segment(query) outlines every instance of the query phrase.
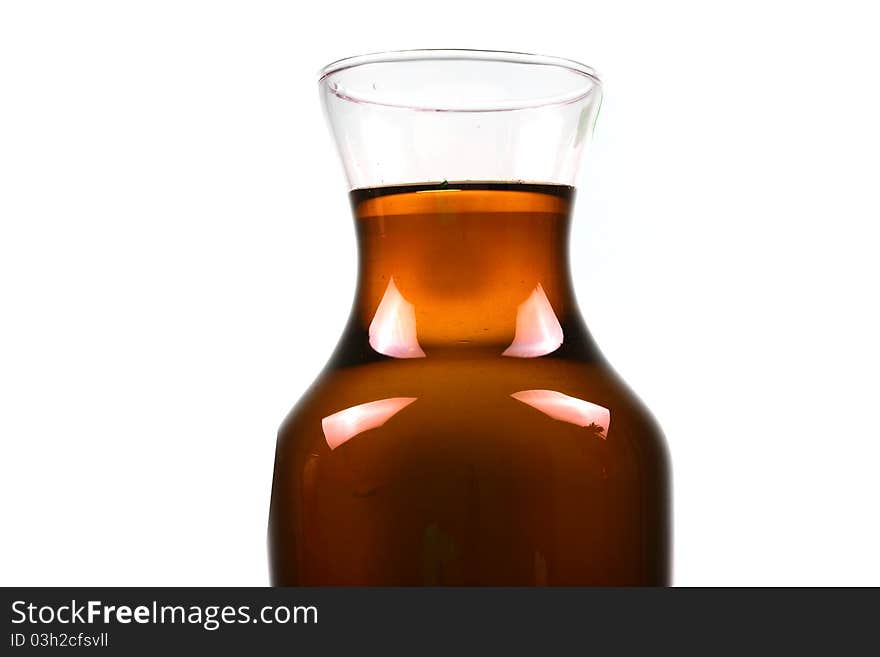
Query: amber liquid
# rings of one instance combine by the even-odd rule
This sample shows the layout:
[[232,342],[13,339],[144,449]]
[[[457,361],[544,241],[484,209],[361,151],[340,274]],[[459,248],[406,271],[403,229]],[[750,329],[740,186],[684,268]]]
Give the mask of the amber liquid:
[[649,413],[603,360],[587,331],[573,295],[568,266],[568,237],[572,187],[508,183],[445,183],[352,191],[360,251],[358,291],[348,326],[326,369],[287,418],[279,431],[271,506],[269,539],[272,582],[278,585],[662,585],[669,583],[670,519],[669,468],[664,439]]

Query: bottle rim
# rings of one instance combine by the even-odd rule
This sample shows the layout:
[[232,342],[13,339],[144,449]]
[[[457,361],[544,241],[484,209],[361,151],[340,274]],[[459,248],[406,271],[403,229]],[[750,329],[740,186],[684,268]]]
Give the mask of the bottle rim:
[[[328,64],[318,72],[318,82],[326,90],[343,101],[418,111],[455,112],[491,112],[530,109],[577,102],[591,95],[601,94],[602,81],[595,69],[577,61],[560,57],[510,51],[467,49],[415,49],[372,53],[344,58]],[[465,90],[457,94],[447,94],[443,99],[424,97],[434,81],[427,73],[428,69],[454,76],[461,68],[444,72],[441,67],[446,63],[459,64],[463,62],[479,66],[492,65],[491,72],[503,73],[516,82],[516,96],[495,98]],[[388,72],[401,71],[403,66],[424,68],[426,75],[420,75],[417,68],[407,82],[399,83],[390,95],[385,85],[380,91],[375,83],[368,85],[349,84],[344,78],[346,72],[364,72],[370,68],[385,71],[384,81],[389,82]],[[559,91],[553,91],[553,85],[559,86]],[[484,72],[491,78],[490,68]],[[551,71],[555,78],[550,81]]]

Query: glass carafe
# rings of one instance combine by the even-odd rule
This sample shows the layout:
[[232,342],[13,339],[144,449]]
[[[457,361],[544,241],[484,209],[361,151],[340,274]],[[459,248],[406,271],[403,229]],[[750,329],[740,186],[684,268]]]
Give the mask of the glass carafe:
[[278,436],[269,527],[270,575],[275,585],[666,585],[670,579],[670,471],[665,442],[651,415],[608,365],[592,340],[577,305],[569,271],[568,235],[578,168],[601,102],[601,84],[592,69],[571,61],[523,54],[479,51],[407,51],[352,58],[327,66],[320,79],[320,94],[347,177],[359,247],[358,287],[348,323],[325,369],[282,424]]

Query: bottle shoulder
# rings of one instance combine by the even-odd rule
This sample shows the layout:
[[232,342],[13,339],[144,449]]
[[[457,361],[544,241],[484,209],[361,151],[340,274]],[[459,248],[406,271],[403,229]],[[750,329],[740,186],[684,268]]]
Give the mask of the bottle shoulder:
[[298,442],[312,451],[326,447],[335,449],[362,434],[390,433],[485,436],[490,433],[529,436],[538,441],[555,434],[591,435],[604,442],[616,437],[619,443],[652,444],[664,450],[662,433],[645,405],[604,361],[586,362],[559,358],[425,359],[389,360],[354,367],[326,368],[286,418],[279,431],[279,443]]

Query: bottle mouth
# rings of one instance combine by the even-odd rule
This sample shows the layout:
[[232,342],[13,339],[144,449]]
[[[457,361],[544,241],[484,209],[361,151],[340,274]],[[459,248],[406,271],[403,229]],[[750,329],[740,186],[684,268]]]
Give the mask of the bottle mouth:
[[319,72],[319,82],[323,88],[343,101],[418,111],[451,112],[493,112],[532,109],[581,101],[588,96],[601,93],[601,81],[597,73],[590,67],[575,61],[562,58],[524,53],[486,50],[423,49],[385,52],[351,57],[332,62]]

